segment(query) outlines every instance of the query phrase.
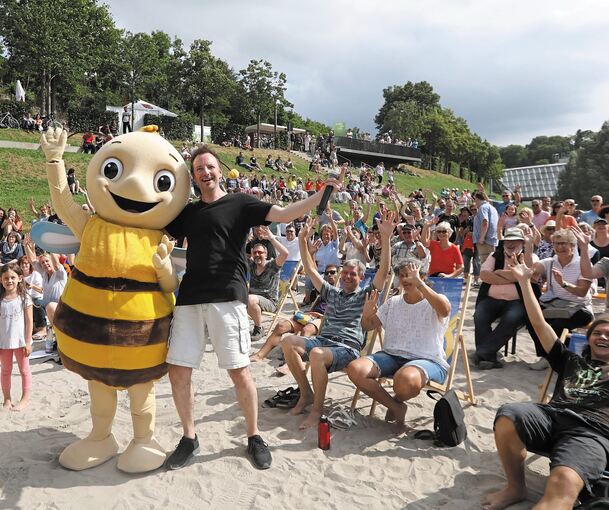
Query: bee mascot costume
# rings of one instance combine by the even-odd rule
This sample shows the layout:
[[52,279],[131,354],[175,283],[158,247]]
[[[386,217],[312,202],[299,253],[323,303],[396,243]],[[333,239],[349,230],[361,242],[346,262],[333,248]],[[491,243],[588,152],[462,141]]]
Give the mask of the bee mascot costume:
[[153,436],[155,423],[155,396],[153,382],[167,373],[165,361],[171,316],[174,305],[173,292],[179,283],[169,256],[174,246],[160,231],[178,215],[187,203],[190,187],[189,172],[183,159],[176,149],[156,133],[156,126],[148,126],[141,131],[126,134],[113,139],[94,155],[88,166],[86,181],[89,198],[96,214],[90,213],[74,202],[67,183],[65,168],[62,158],[67,139],[66,131],[49,129],[42,137],[41,146],[45,154],[48,179],[53,206],[59,216],[81,242],[74,269],[58,306],[53,324],[63,365],[88,380],[91,403],[92,430],[88,436],[68,446],[59,457],[60,465],[73,470],[82,470],[102,464],[117,454],[119,447],[111,431],[117,405],[117,389],[127,389],[129,396],[133,427],[133,439],[118,459],[118,469],[134,474],[154,470],[163,464],[166,454]]

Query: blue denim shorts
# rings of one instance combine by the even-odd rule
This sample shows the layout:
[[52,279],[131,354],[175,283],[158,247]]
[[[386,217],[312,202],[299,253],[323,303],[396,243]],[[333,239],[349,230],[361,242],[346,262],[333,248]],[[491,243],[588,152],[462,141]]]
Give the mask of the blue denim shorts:
[[339,342],[325,338],[321,336],[314,337],[307,337],[305,340],[305,354],[304,358],[306,362],[309,357],[309,353],[314,347],[326,348],[331,351],[333,358],[331,365],[328,368],[328,373],[330,373],[342,370],[352,361],[359,357],[359,351],[353,348]]
[[404,366],[414,366],[421,369],[426,374],[427,382],[432,381],[442,384],[446,377],[447,373],[445,369],[437,363],[433,361],[425,359],[419,359],[411,360],[400,356],[392,355],[383,351],[380,351],[366,357],[374,363],[374,365],[379,369],[380,377],[393,377],[396,372]]

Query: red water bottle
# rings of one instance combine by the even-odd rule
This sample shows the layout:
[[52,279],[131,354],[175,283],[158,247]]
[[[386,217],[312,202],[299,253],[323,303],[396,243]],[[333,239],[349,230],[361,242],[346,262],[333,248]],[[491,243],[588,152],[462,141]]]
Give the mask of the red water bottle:
[[323,414],[320,418],[318,426],[318,447],[323,450],[330,450],[330,425],[326,416]]

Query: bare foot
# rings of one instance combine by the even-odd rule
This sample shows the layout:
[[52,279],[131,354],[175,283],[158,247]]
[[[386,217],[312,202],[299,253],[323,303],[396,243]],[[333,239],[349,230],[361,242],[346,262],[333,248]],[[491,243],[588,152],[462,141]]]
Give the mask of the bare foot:
[[258,355],[258,353],[256,353],[250,356],[250,362],[258,362],[263,361],[263,358]]
[[307,418],[299,425],[299,430],[305,430],[308,428],[319,426],[318,425],[322,413],[321,411],[312,410],[309,414]]
[[527,497],[527,491],[525,487],[521,488],[512,488],[507,486],[500,490],[486,495],[481,500],[484,510],[501,510],[526,499]]
[[17,404],[13,406],[12,411],[19,412],[25,409],[29,404],[29,399],[21,399]]
[[400,408],[398,412],[393,411],[388,409],[385,418],[385,422],[394,422],[399,425],[404,425],[405,421],[405,416],[407,412],[408,407],[406,404],[399,402]]
[[5,399],[2,408],[3,406],[3,409],[7,410],[12,408],[12,403],[10,399]]
[[277,367],[276,370],[277,374],[282,376],[290,374],[291,372],[287,363],[284,363],[284,364]]
[[296,405],[290,410],[288,414],[292,415],[296,415],[301,414],[305,411],[305,408],[313,402],[313,396],[311,393],[307,394],[303,394],[301,390],[301,395]]

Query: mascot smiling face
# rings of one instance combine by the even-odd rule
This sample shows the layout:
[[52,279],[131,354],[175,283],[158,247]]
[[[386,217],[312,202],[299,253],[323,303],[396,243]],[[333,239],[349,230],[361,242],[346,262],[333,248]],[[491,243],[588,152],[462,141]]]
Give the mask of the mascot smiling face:
[[123,135],[108,142],[92,159],[88,167],[86,180],[89,199],[100,217],[111,223],[139,228],[162,229],[168,224],[168,218],[174,219],[183,208],[188,198],[190,190],[190,182],[188,169],[182,157],[171,144],[158,135],[146,132],[136,132]]

